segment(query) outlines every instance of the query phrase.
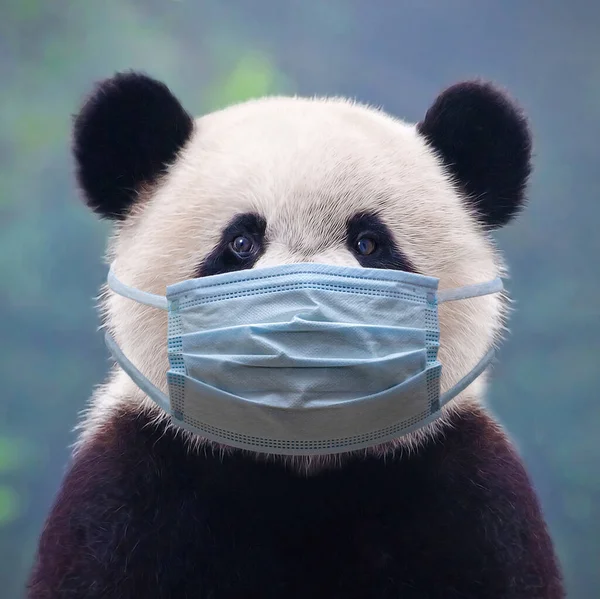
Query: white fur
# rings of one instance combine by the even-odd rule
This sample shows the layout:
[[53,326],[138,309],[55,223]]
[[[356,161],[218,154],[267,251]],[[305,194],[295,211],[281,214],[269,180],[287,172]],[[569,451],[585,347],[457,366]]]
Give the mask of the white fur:
[[[494,246],[464,202],[440,162],[412,125],[392,118],[382,112],[341,99],[307,99],[275,97],[240,104],[198,119],[194,134],[160,185],[144,192],[131,217],[117,227],[109,249],[109,260],[116,259],[116,275],[126,283],[150,292],[164,294],[167,285],[195,276],[196,269],[218,240],[224,226],[238,213],[256,212],[266,217],[269,246],[256,267],[300,261],[358,265],[344,241],[346,220],[359,211],[376,211],[394,234],[397,244],[420,273],[440,277],[440,289],[486,281],[505,272]],[[468,371],[497,339],[502,328],[503,302],[499,294],[445,304],[440,307],[441,343],[439,358],[443,365],[442,390],[448,389]],[[166,392],[165,373],[168,367],[166,350],[167,314],[105,291],[102,303],[107,325],[126,354],[150,380]],[[116,409],[150,410],[160,418],[161,414],[123,372],[119,371],[94,396],[81,428],[82,443],[114,416]],[[381,454],[398,447],[408,448],[443,429],[444,419],[395,443],[372,450]],[[485,385],[482,376],[445,409],[466,409],[480,400]],[[295,461],[305,468],[324,462],[319,457]],[[190,434],[183,435],[195,447],[201,442]]]

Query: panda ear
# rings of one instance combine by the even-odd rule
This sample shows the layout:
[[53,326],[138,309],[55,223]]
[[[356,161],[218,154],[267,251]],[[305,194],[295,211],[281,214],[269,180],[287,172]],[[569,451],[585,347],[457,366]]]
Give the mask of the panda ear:
[[101,216],[114,219],[124,219],[135,200],[142,184],[152,184],[163,173],[192,134],[194,125],[192,117],[184,110],[179,102],[165,85],[143,74],[131,72],[117,74],[113,77],[100,82],[84,104],[74,122],[73,152],[76,163],[76,175],[88,205]]
[[527,120],[517,106],[505,93],[488,83],[476,81],[457,83],[442,92],[428,111],[423,121],[417,125],[418,130],[435,150],[466,194],[467,201],[471,202],[483,223],[491,229],[503,226],[517,214],[524,203],[527,183],[531,170],[531,137]]

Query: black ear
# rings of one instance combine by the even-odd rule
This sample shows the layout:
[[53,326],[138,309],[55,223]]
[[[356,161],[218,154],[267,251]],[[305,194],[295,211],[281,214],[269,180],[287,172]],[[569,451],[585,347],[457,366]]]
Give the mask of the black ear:
[[468,201],[472,202],[483,223],[490,228],[501,227],[517,214],[524,203],[527,183],[531,168],[531,137],[527,121],[518,107],[507,95],[489,83],[470,81],[456,84],[442,92],[417,128],[437,152],[466,194]]
[[83,106],[74,123],[73,153],[75,157],[77,179],[84,193],[87,204],[97,213],[107,218],[124,219],[136,198],[141,185],[154,183],[190,137],[193,130],[193,120],[165,85],[142,74],[130,72],[118,74],[98,84]]

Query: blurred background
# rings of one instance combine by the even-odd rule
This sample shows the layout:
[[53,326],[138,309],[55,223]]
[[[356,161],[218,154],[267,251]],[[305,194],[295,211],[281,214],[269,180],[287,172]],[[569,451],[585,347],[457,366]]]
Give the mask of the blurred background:
[[77,198],[69,149],[71,117],[94,82],[120,69],[139,68],[167,83],[189,111],[197,115],[245,98],[273,93],[349,95],[412,121],[419,120],[442,87],[461,79],[479,75],[505,85],[530,115],[536,142],[536,165],[528,211],[517,221],[495,236],[511,267],[510,290],[516,301],[510,336],[499,354],[488,404],[517,442],[539,493],[562,562],[570,599],[600,598],[600,411],[598,355],[600,347],[599,186],[600,92],[600,4],[584,0],[532,2],[505,0],[501,3],[363,0],[105,0],[101,2],[0,0],[0,595],[7,599],[20,598],[41,528],[61,480],[74,436],[72,430],[95,384],[100,384],[109,365],[93,300],[107,273],[101,259],[109,227],[92,216]]

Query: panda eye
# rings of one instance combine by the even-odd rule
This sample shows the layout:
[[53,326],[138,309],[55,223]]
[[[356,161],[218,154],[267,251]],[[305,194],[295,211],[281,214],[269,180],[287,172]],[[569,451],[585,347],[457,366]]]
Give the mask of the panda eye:
[[377,244],[374,239],[365,236],[360,238],[356,243],[356,250],[360,255],[366,256],[372,254],[377,248]]
[[254,246],[253,242],[251,238],[245,235],[239,235],[230,243],[230,247],[232,251],[240,257],[245,257],[249,256],[252,251]]

